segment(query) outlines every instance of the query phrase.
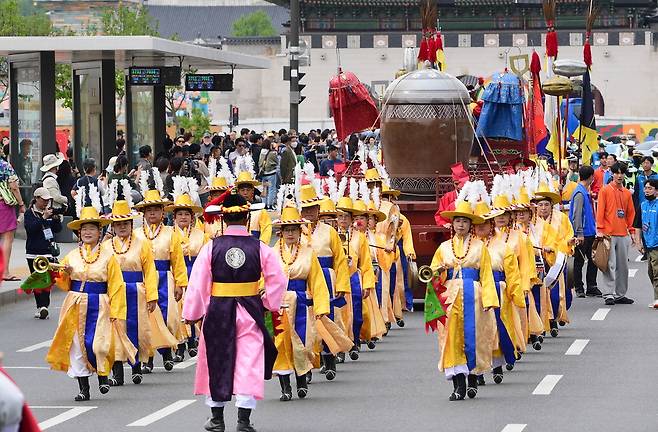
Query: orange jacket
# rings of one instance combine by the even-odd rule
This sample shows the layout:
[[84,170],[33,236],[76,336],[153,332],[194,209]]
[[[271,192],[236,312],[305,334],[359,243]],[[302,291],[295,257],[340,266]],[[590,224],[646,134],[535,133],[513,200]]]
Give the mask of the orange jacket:
[[[633,223],[635,215],[635,211],[630,191],[623,187],[617,187],[613,182],[604,186],[599,193],[596,219],[598,231],[606,235],[617,236],[625,236],[634,232]],[[618,216],[618,210],[624,210],[624,218]]]

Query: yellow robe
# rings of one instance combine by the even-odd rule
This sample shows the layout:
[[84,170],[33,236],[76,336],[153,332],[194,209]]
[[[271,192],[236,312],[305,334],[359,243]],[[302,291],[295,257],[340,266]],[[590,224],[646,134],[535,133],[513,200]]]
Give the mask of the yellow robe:
[[[125,332],[126,306],[126,292],[121,270],[111,247],[101,244],[95,252],[87,245],[83,246],[89,263],[84,260],[78,248],[70,252],[61,260],[61,265],[70,265],[72,269],[70,275],[62,271],[57,283],[60,289],[67,292],[61,309],[57,328],[50,348],[45,359],[54,370],[67,371],[72,364],[70,356],[74,338],[77,337],[86,369],[91,372],[95,372],[100,376],[107,376],[115,359],[115,352],[119,352],[134,363],[136,351]],[[107,283],[107,292],[102,294],[85,293],[85,284],[90,283]],[[73,283],[81,283],[80,291],[70,291]]]
[[[172,336],[182,342],[181,321],[179,308],[175,298],[174,287],[187,287],[188,277],[182,247],[183,240],[178,232],[169,226],[162,226],[156,237],[151,239],[151,234],[146,232],[146,228],[135,231],[137,236],[142,239],[150,239],[157,270],[158,270],[158,304],[156,308],[161,314]],[[157,267],[164,261],[169,261],[169,265],[166,269]],[[153,314],[150,314],[152,328],[158,324],[153,321]],[[155,232],[156,228],[152,227],[151,233]]]
[[[371,247],[371,256],[377,264],[379,269],[377,279],[379,280],[381,292],[380,310],[384,323],[391,323],[396,321],[396,317],[402,318],[402,309],[400,300],[393,302],[391,295],[391,287],[395,288],[395,283],[391,284],[391,269],[396,260],[396,256],[395,252],[388,252],[383,249],[385,246],[385,240],[382,234],[369,230],[368,235],[369,241],[371,245],[375,245],[380,247]],[[394,304],[398,309],[394,312]]]
[[326,224],[319,222],[312,228],[303,227],[302,243],[310,245],[314,250],[321,261],[325,258],[332,261],[332,265],[330,271],[331,277],[330,282],[332,286],[333,296],[339,293],[351,293],[349,278],[349,272],[346,255],[340,238],[335,229]]
[[[468,251],[464,258],[459,259],[454,255],[462,256],[465,251],[464,240],[455,236],[454,241],[455,255],[452,250],[452,240],[444,241],[434,254],[431,264],[432,269],[437,270],[441,267],[451,269],[453,273],[452,278],[448,280],[448,271],[442,271],[441,278],[446,288],[447,318],[445,328],[440,327],[439,335],[441,350],[439,370],[444,371],[448,377],[461,373],[472,373],[479,374],[491,369],[493,346],[495,334],[495,317],[492,308],[500,307],[495,288],[491,265],[490,255],[481,240],[470,237]],[[464,284],[461,274],[463,268],[479,271],[479,280],[473,280],[475,336],[474,358],[468,365],[465,331]]]
[[[544,222],[541,218],[537,217],[535,221],[531,226],[528,234],[533,246],[535,260],[538,261],[542,256],[547,266],[553,265],[555,261],[557,247],[557,234],[553,227],[549,224]],[[541,333],[550,331],[550,320],[553,314],[549,291],[542,282],[539,287],[539,299],[536,298],[536,294],[531,291],[528,296],[529,302],[538,302],[540,306],[538,313],[541,321],[542,330],[540,331],[532,325],[530,325],[530,334],[537,335]],[[552,252],[543,251],[546,248],[552,249]],[[549,269],[545,267],[545,273]],[[529,314],[529,323],[531,318]],[[542,277],[545,275],[537,275]]]
[[[288,274],[289,280],[289,287],[283,298],[283,304],[287,305],[282,316],[282,332],[276,335],[275,342],[278,352],[277,358],[273,368],[274,372],[283,375],[294,372],[298,375],[302,375],[310,371],[319,360],[317,346],[319,342],[317,333],[315,329],[315,317],[329,314],[329,293],[323,273],[317,255],[310,246],[306,245],[301,246],[298,256],[292,264],[288,265],[293,259],[293,255],[288,247],[281,248],[280,239],[274,247],[279,256],[284,272]],[[292,281],[304,281],[306,285],[305,298],[313,301],[312,307],[305,307],[306,316],[302,319],[296,316],[299,305],[300,296],[291,286]],[[305,326],[304,341],[300,336],[296,327],[296,322],[303,322]]]
[[[182,230],[178,228],[175,229],[179,235],[182,242],[181,245],[186,267],[188,279],[191,273],[193,263],[202,248],[209,239],[211,237],[199,228],[195,227],[190,230],[188,235],[186,230]],[[181,325],[179,328],[179,334],[177,335],[179,339],[185,339],[193,336],[192,328],[188,325]],[[178,303],[179,313],[182,317],[182,312],[184,301],[184,295]],[[193,334],[198,335],[198,331]]]
[[[499,282],[500,288],[500,317],[514,347],[514,354],[521,348],[526,347],[523,339],[521,323],[518,310],[525,309],[525,293],[522,287],[519,261],[515,251],[505,233],[498,232],[488,243],[488,250],[491,257],[492,271],[497,272],[504,272],[505,280]],[[500,334],[496,328],[497,336],[495,340],[494,357],[504,357],[500,344]],[[518,232],[513,231],[510,236],[515,232],[518,238]]]
[[269,246],[270,244],[272,232],[272,222],[270,217],[266,210],[262,209],[250,213],[249,230],[252,235],[258,233],[257,237],[264,243]]
[[[394,292],[393,301],[393,308],[396,319],[403,319],[403,310],[406,310],[406,302],[404,290],[404,280],[405,276],[403,270],[402,261],[398,245],[401,239],[403,252],[406,257],[410,255],[415,258],[415,253],[411,231],[411,227],[406,217],[400,213],[400,219],[395,236],[394,246],[395,252],[395,285],[389,288]],[[399,206],[389,201],[382,200],[379,207],[380,211],[387,215],[387,219],[377,224],[376,232],[384,237],[384,246],[390,246],[390,239],[388,239],[388,229],[391,222],[389,215],[395,212],[395,208],[399,213]]]

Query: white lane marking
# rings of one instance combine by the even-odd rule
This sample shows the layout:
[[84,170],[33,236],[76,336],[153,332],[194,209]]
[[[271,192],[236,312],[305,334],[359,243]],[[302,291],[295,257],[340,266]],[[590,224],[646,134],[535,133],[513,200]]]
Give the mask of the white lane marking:
[[634,261],[639,263],[640,262],[642,261],[642,256],[644,255],[638,255],[635,259]]
[[188,406],[196,402],[196,400],[180,400],[171,404],[164,408],[157,411],[134,422],[127,425],[129,427],[140,427],[147,426]]
[[638,271],[638,269],[629,269],[629,277],[635,277]]
[[507,424],[502,430],[501,432],[521,432],[526,428],[527,424]]
[[32,352],[42,348],[49,348],[52,342],[52,339],[45,341],[20,349],[15,352],[19,353],[23,353]]
[[590,320],[598,321],[602,321],[604,320],[611,309],[609,308],[599,308],[593,315]]
[[197,357],[194,357],[177,364],[174,367],[174,369],[185,369],[197,363]]
[[580,355],[589,342],[591,340],[585,339],[576,339],[571,345],[565,353],[565,355],[575,356]]
[[546,375],[542,380],[537,386],[533,392],[532,395],[550,395],[553,389],[563,376],[564,375]]
[[18,370],[22,369],[33,370],[50,370],[50,367],[42,366],[3,366],[3,368],[9,370],[14,369],[14,370],[18,369]]
[[[90,407],[68,407],[70,409],[56,416],[39,423],[40,430],[45,430],[69,420],[96,408],[98,408],[94,406]],[[31,407],[34,408],[53,408],[60,409],[63,407]]]

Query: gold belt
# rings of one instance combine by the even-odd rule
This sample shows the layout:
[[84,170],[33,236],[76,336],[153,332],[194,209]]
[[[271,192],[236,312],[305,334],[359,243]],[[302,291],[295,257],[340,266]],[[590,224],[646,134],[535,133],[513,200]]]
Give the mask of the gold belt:
[[211,295],[215,297],[245,297],[258,295],[259,289],[259,281],[254,282],[236,283],[225,283],[217,282],[213,283],[212,288]]

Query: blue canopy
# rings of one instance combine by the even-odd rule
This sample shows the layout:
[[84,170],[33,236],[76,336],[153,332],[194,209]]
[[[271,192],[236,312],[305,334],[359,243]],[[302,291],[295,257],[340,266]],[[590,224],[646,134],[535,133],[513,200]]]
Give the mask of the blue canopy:
[[523,112],[524,94],[521,82],[517,76],[512,73],[504,72],[493,76],[492,81],[488,84],[481,97],[484,102],[478,123],[476,132],[478,136],[493,138],[506,138],[519,141],[523,139],[522,131],[523,123]]

